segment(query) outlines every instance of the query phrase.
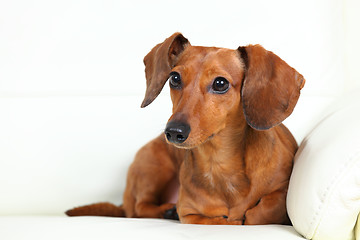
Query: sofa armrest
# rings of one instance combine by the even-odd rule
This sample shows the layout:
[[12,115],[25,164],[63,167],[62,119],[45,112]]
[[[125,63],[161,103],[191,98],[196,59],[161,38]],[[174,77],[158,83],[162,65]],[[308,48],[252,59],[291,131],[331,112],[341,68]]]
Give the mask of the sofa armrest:
[[[317,125],[303,141],[296,155],[294,167],[290,182],[287,203],[289,216],[296,230],[305,237],[309,239],[322,240],[330,240],[355,239],[355,228],[360,209],[360,97],[354,97],[332,107],[324,119],[317,124]],[[357,226],[357,235],[359,235],[359,226]]]
[[360,239],[360,216],[359,214],[357,224],[355,230],[355,239]]

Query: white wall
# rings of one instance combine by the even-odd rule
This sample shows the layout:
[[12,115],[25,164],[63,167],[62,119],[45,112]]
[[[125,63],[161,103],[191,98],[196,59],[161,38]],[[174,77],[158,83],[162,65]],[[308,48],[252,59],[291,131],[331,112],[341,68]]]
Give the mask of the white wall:
[[360,54],[360,17],[359,13],[360,7],[360,1],[356,0],[346,0],[345,3],[344,15],[345,23],[345,44],[342,46],[338,46],[346,52],[345,67],[347,80],[345,84],[347,91],[353,91],[360,88],[360,62],[359,58]]
[[[289,1],[285,0],[227,1],[164,1],[148,1],[144,0],[124,1],[87,1],[71,0],[59,1],[37,0],[0,1],[0,96],[67,95],[100,95],[143,94],[145,85],[142,58],[155,44],[162,41],[175,31],[180,31],[195,45],[216,46],[232,48],[251,43],[260,43],[277,54],[304,75],[307,81],[304,93],[313,94],[337,95],[359,83],[353,79],[344,83],[344,67],[352,76],[358,73],[351,69],[358,67],[347,58],[347,66],[344,66],[345,51],[357,45],[359,35],[349,34],[344,49],[344,29],[348,31],[357,27],[359,18],[355,16],[359,7],[355,0],[348,0],[347,5],[341,0],[315,0]],[[350,50],[350,60],[355,58]]]

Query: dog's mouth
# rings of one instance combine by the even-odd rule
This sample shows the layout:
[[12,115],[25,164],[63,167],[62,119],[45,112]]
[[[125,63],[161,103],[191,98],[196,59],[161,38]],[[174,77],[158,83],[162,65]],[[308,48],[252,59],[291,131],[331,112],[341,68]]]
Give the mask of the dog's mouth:
[[190,124],[186,121],[172,120],[168,122],[164,131],[165,138],[168,144],[170,144],[178,148],[186,149],[190,149],[195,148],[209,141],[214,138],[219,131],[206,131],[210,129],[204,129],[196,127],[192,130]]
[[169,141],[167,137],[165,135],[165,138],[168,144],[170,144],[178,148],[185,149],[192,149],[204,144],[212,139],[215,135],[216,134],[211,134],[211,135],[205,138],[205,140],[196,141],[192,138],[190,137],[183,142],[181,143],[176,143]]

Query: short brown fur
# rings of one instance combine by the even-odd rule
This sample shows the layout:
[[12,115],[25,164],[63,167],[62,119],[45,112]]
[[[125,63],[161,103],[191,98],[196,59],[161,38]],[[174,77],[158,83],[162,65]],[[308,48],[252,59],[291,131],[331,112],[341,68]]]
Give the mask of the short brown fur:
[[[112,215],[107,212],[111,208],[114,216],[161,218],[175,205],[169,202],[169,190],[174,190],[174,186],[180,185],[177,206],[177,212],[182,223],[203,224],[289,224],[285,203],[288,185],[297,144],[290,132],[281,122],[291,114],[306,80],[302,76],[277,56],[258,45],[251,45],[233,50],[221,48],[191,46],[188,40],[179,33],[175,33],[162,43],[155,46],[144,59],[147,83],[147,89],[142,107],[149,105],[158,95],[169,77],[170,72],[180,73],[182,84],[180,89],[171,89],[171,97],[173,104],[173,113],[168,122],[184,122],[190,126],[191,130],[185,141],[180,143],[172,142],[163,134],[150,142],[139,150],[128,172],[127,183],[122,206],[109,207],[109,203],[102,203],[73,209],[66,213],[71,216],[86,215]],[[219,94],[210,89],[214,79],[220,76],[229,81],[230,86],[227,92]],[[101,208],[107,209],[101,213]]]

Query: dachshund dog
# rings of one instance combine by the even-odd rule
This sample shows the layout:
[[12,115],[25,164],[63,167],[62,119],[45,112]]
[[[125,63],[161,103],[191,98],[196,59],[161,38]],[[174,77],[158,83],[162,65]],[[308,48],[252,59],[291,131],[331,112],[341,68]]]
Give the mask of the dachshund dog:
[[[76,208],[66,212],[69,216],[90,215],[157,218],[177,218],[177,213],[181,223],[196,224],[229,224],[233,225],[252,224],[290,224],[286,209],[286,195],[294,157],[297,150],[297,144],[291,133],[281,122],[292,113],[305,82],[303,76],[276,55],[259,45],[250,45],[233,50],[222,48],[194,46],[180,33],[175,33],[163,42],[155,46],[144,58],[147,88],[142,107],[149,105],[158,95],[167,81],[169,81],[173,106],[173,113],[168,122],[164,133],[140,149],[128,171],[127,184],[122,205],[118,206],[108,203],[100,203]],[[176,205],[169,200],[171,192],[179,194]]]

